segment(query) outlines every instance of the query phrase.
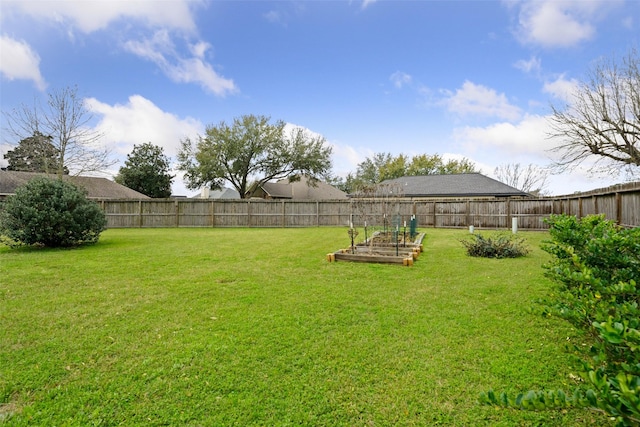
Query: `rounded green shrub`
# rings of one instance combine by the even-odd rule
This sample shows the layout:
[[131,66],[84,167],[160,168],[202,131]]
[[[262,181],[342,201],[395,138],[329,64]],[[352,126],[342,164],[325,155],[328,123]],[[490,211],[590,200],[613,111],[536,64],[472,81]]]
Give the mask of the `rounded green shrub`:
[[9,196],[0,206],[0,236],[4,236],[16,244],[35,245],[43,245],[49,247],[68,247],[97,242],[100,234],[106,227],[106,218],[99,206],[94,202],[88,199],[85,191],[66,181],[41,177],[37,177],[17,189],[15,195]]

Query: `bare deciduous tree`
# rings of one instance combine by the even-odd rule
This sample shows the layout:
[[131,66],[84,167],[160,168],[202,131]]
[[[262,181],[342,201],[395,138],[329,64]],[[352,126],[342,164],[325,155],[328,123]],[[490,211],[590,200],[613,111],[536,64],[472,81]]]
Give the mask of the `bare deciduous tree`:
[[59,159],[57,173],[61,176],[65,171],[65,167],[71,174],[78,175],[85,172],[93,172],[102,171],[115,163],[110,158],[110,151],[100,145],[100,140],[103,135],[91,128],[89,124],[93,117],[91,113],[85,107],[83,99],[79,97],[76,87],[67,87],[62,89],[53,91],[48,94],[47,103],[44,107],[36,101],[33,106],[23,105],[5,114],[8,125],[7,131],[21,140],[35,134],[45,135],[58,152]]
[[510,186],[534,195],[545,195],[547,191],[548,179],[550,173],[548,169],[536,165],[530,164],[524,167],[518,162],[513,164],[503,164],[495,168],[494,173],[496,179]]
[[561,155],[554,166],[560,171],[569,170],[576,167],[588,159],[595,159],[595,164],[592,168],[592,172],[603,172],[616,175],[623,169],[632,174],[638,173],[640,163],[640,58],[637,50],[633,49],[619,62],[614,59],[603,60],[595,65],[589,72],[587,81],[580,83],[569,104],[561,108],[552,105],[553,113],[550,120],[552,129],[548,136],[562,141],[553,150]]

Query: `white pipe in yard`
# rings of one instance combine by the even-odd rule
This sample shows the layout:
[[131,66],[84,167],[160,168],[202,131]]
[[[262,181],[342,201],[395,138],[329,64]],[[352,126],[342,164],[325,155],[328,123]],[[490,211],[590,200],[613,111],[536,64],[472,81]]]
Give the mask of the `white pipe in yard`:
[[518,229],[518,219],[514,217],[513,219],[512,217],[512,233],[515,234],[517,233]]

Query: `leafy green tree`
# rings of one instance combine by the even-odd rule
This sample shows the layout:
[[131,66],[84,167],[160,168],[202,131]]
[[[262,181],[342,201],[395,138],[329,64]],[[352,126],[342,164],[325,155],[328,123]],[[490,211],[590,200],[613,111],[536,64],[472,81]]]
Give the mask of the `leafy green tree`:
[[0,212],[0,236],[4,236],[9,239],[11,243],[31,245],[39,244],[50,247],[66,247],[89,243],[95,243],[106,226],[105,214],[96,203],[87,199],[85,192],[69,182],[59,179],[52,179],[44,177],[37,177],[17,189],[15,194],[8,197],[3,203]]
[[452,174],[471,173],[478,172],[478,171],[474,163],[468,159],[464,158],[459,160],[453,159],[447,161],[442,163],[438,168],[438,174]]
[[[30,172],[53,173],[57,173],[60,165],[59,150],[51,143],[52,137],[45,135],[38,131],[35,131],[32,136],[22,139],[14,149],[9,151],[3,156],[8,162],[7,170]],[[68,169],[62,167],[64,174],[68,174]]]
[[389,153],[377,153],[366,159],[358,165],[355,175],[350,174],[344,183],[345,187],[344,191],[352,192],[359,188],[374,185],[386,180],[407,176],[413,176],[437,174],[449,174],[477,172],[475,164],[466,158],[459,160],[454,159],[446,161],[438,154],[431,155],[425,154],[414,156],[410,158],[402,154],[394,156]]
[[401,154],[396,157],[391,158],[390,160],[380,167],[380,181],[386,181],[384,180],[399,178],[407,174],[407,157]]
[[225,181],[229,182],[243,197],[247,197],[250,183],[261,184],[270,180],[288,178],[294,180],[301,175],[306,175],[313,180],[326,175],[332,166],[330,157],[332,150],[322,136],[312,136],[299,127],[287,135],[285,131],[285,123],[281,120],[271,125],[270,118],[263,116],[245,115],[234,119],[232,126],[222,122],[216,126],[208,126],[204,136],[199,136],[195,142],[185,138],[178,156],[179,165],[178,169],[184,171],[188,189],[196,189],[206,185],[212,188],[221,188]]
[[174,176],[169,173],[170,167],[170,160],[164,153],[162,147],[156,146],[149,142],[139,145],[134,145],[132,152],[128,155],[124,166],[120,168],[115,180],[118,183],[153,198],[166,198],[171,196],[171,187]]
[[413,157],[407,169],[407,175],[414,176],[429,175],[436,174],[440,173],[439,168],[443,165],[443,161],[442,157],[438,154],[431,155],[423,154]]

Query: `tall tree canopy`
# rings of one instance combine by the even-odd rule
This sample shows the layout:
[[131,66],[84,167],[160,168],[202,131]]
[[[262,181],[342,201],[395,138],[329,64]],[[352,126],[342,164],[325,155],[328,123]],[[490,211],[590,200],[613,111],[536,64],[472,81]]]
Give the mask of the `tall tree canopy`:
[[[7,170],[31,172],[52,173],[57,173],[60,168],[60,164],[59,150],[51,143],[52,137],[45,135],[38,131],[35,131],[32,136],[20,140],[18,144],[13,150],[10,150],[3,156],[8,162]],[[62,167],[63,173],[68,174],[68,169]]]
[[33,106],[24,105],[5,114],[7,121],[7,131],[19,140],[26,138],[37,133],[50,137],[50,142],[58,153],[57,172],[60,176],[65,173],[65,169],[76,176],[84,172],[102,171],[115,163],[109,157],[109,151],[100,145],[100,141],[103,135],[91,128],[90,123],[93,117],[89,110],[85,107],[84,100],[78,95],[76,87],[67,87],[63,89],[53,91],[48,94],[46,107],[37,103]]
[[278,121],[272,124],[269,117],[249,115],[245,115],[234,119],[232,126],[222,122],[215,126],[208,126],[204,136],[199,136],[196,141],[184,139],[178,157],[179,164],[178,169],[183,170],[188,189],[196,189],[206,185],[212,188],[221,188],[226,180],[240,193],[241,197],[246,197],[249,186],[252,181],[259,184],[275,179],[292,178],[304,174],[313,180],[326,175],[331,168],[331,148],[322,136],[312,136],[302,128],[296,128],[287,135],[284,121]]
[[390,179],[398,178],[404,176],[413,176],[439,174],[449,174],[477,172],[475,164],[466,158],[459,160],[452,159],[445,161],[440,154],[429,155],[425,154],[417,155],[410,158],[402,153],[395,157],[389,153],[377,153],[358,164],[355,174],[348,174],[344,182],[338,185],[343,191],[352,192],[365,186],[369,186]]
[[574,168],[588,159],[597,159],[591,172],[606,172],[616,175],[622,168],[633,174],[638,174],[640,163],[640,58],[637,50],[633,49],[619,62],[613,59],[602,60],[589,70],[586,81],[581,82],[568,104],[561,107],[552,106],[553,112],[550,121],[552,128],[549,137],[558,138],[560,143],[554,150],[560,154],[555,166],[561,170]]
[[169,172],[170,168],[170,160],[164,153],[162,148],[149,142],[139,145],[134,145],[132,152],[128,155],[124,166],[120,168],[115,180],[118,183],[153,198],[165,198],[170,197],[173,177]]

